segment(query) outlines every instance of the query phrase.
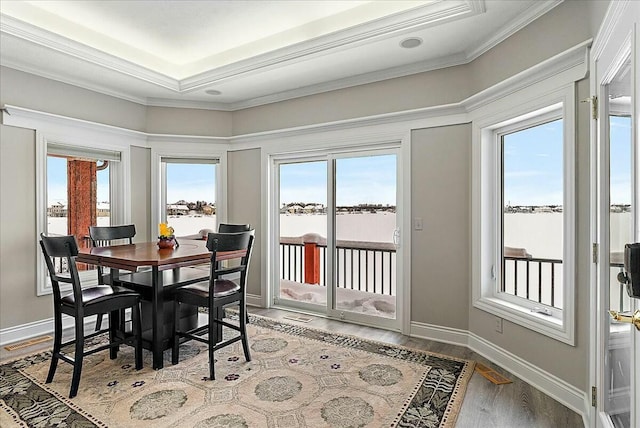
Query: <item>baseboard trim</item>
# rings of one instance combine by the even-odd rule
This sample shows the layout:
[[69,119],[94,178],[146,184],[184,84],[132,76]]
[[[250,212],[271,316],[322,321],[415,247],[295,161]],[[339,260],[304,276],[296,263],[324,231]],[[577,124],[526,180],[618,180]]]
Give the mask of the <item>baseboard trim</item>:
[[469,334],[468,331],[452,328],[417,322],[411,322],[410,329],[410,336],[456,345],[468,347],[468,338]]
[[466,347],[483,356],[562,404],[582,416],[585,427],[590,425],[590,400],[586,393],[527,361],[473,333],[463,330],[416,322],[411,322],[411,336]]
[[[12,327],[0,330],[0,347],[12,343],[30,339],[36,337],[46,335],[52,335],[54,330],[54,321],[52,317],[47,319],[41,320]],[[84,318],[84,327],[86,332],[93,330],[95,326],[96,315]],[[70,317],[63,317],[63,329],[74,329],[74,320]],[[103,320],[103,326],[108,325],[108,320]]]
[[248,306],[257,307],[265,307],[262,297],[259,295],[251,294],[247,294],[246,296],[247,304]]

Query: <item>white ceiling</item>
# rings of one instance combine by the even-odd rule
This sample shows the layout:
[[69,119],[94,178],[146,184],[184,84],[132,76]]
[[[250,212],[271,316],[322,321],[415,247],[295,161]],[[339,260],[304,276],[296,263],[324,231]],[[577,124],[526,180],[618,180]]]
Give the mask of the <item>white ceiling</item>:
[[[367,1],[345,0],[296,1],[236,0],[195,1],[181,0],[81,0],[45,1],[1,0],[0,5],[0,64],[147,105],[192,107],[233,110],[460,64],[467,63],[557,5],[563,0],[437,0],[421,1],[383,0]],[[424,44],[411,49],[400,48],[400,42],[411,37],[421,38]],[[218,95],[207,94],[207,90],[220,91]]]

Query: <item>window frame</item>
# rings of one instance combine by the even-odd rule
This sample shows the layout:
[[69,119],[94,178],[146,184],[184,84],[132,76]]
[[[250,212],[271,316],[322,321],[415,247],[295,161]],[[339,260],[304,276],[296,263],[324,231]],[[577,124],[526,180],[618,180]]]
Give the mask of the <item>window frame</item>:
[[157,225],[164,222],[166,211],[166,177],[163,159],[167,158],[196,161],[201,160],[217,160],[216,177],[216,225],[227,220],[227,149],[224,144],[198,143],[166,143],[152,144],[151,151],[151,226],[150,236],[154,238],[157,234]]
[[[570,345],[575,345],[575,305],[576,269],[575,262],[576,246],[575,239],[576,201],[575,98],[575,85],[572,83],[541,94],[525,96],[515,93],[488,107],[473,124],[472,175],[473,179],[472,190],[472,298],[473,306],[487,312]],[[499,290],[502,279],[502,168],[502,135],[556,119],[563,119],[563,283],[562,288],[563,308],[551,310],[551,316],[531,311],[542,304],[504,293]]]
[[[71,128],[61,134],[44,131],[36,131],[36,236],[38,241],[41,233],[47,233],[47,211],[48,201],[47,160],[49,153],[48,149],[49,145],[54,145],[59,148],[66,145],[73,150],[92,152],[99,151],[120,152],[120,161],[111,163],[109,191],[110,195],[110,224],[122,224],[129,223],[131,218],[130,205],[130,186],[129,182],[130,170],[130,144],[112,140],[98,130],[92,132],[82,129]],[[36,268],[36,296],[42,296],[52,294],[53,290],[39,244],[36,248],[38,262]],[[82,283],[89,286],[97,284],[97,276],[95,271],[80,272],[80,278]],[[71,284],[60,284],[61,291],[71,290]]]

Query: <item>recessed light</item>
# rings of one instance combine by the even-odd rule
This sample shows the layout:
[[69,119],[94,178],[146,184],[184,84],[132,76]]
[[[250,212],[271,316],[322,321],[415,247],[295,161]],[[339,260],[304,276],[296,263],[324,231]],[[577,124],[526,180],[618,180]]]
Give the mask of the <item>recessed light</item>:
[[414,48],[420,46],[423,42],[422,38],[412,37],[403,40],[400,42],[400,46],[407,49]]
[[221,95],[221,92],[217,90],[211,89],[207,90],[204,92],[209,95]]

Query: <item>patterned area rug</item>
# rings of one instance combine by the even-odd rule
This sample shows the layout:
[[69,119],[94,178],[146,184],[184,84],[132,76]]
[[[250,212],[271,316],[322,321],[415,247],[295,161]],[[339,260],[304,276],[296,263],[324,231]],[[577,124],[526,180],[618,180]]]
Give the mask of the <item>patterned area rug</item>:
[[133,366],[133,348],[122,347],[117,359],[110,360],[106,351],[86,357],[78,394],[74,399],[68,399],[72,366],[60,361],[53,383],[44,385],[51,353],[45,352],[0,366],[0,426],[67,427],[191,427],[239,428],[254,427],[284,428],[303,427],[453,427],[469,380],[473,372],[473,362],[292,324],[252,315],[248,328],[252,361],[246,362],[239,342],[216,352],[216,381],[209,381],[206,346],[192,341],[181,346],[180,363],[172,367],[169,351],[165,352],[165,369],[155,371],[151,369],[151,354],[145,350],[144,370],[136,371]]

